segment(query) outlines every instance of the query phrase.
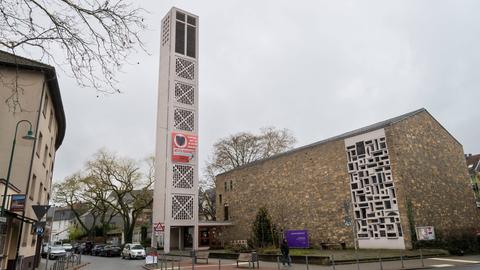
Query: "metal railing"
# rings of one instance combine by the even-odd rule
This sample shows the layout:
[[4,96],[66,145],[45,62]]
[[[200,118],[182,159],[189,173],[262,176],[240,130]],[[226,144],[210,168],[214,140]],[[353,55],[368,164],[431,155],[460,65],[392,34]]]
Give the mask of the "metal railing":
[[79,254],[73,254],[73,253],[66,256],[60,257],[56,260],[54,264],[48,269],[53,270],[65,270],[69,268],[70,267],[76,266],[81,264],[81,255]]

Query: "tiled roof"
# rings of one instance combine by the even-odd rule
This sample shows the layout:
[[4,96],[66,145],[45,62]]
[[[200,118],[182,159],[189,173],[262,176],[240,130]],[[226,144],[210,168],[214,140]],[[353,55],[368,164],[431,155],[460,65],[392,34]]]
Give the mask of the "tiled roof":
[[[247,164],[238,167],[226,172],[217,175],[223,175],[235,170],[243,168],[252,166],[263,162],[268,160],[275,159],[279,157],[287,155],[306,149],[310,148],[330,142],[351,137],[373,131],[382,128],[386,127],[423,112],[429,112],[424,108],[422,108],[417,110],[395,117],[386,120],[367,126],[344,133],[333,137],[300,147],[263,159],[257,160]],[[449,132],[444,128],[447,133]],[[456,140],[453,136],[451,137]]]

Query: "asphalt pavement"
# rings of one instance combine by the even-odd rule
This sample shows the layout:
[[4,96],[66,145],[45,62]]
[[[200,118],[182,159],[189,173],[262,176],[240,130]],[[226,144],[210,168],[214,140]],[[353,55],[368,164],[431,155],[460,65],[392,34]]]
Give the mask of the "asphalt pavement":
[[[423,260],[407,260],[402,263],[401,261],[382,261],[356,264],[323,266],[319,265],[294,264],[290,267],[285,267],[273,262],[260,262],[260,270],[389,270],[412,269],[436,269],[475,270],[480,270],[480,255],[474,256],[448,257],[429,258]],[[102,257],[82,255],[82,263],[89,263],[81,269],[90,270],[135,270],[144,269],[143,266],[146,260],[124,260],[119,257]],[[208,264],[199,264],[195,265],[195,270],[236,270],[236,262],[231,260],[221,260],[210,258]],[[190,270],[192,266],[189,259],[182,261],[181,265],[174,264],[175,269],[169,264],[167,270]],[[237,269],[242,270],[249,269],[248,264],[244,263]],[[41,270],[45,269],[45,259],[42,259],[42,265],[37,269]],[[54,261],[50,259],[48,270],[53,265]]]

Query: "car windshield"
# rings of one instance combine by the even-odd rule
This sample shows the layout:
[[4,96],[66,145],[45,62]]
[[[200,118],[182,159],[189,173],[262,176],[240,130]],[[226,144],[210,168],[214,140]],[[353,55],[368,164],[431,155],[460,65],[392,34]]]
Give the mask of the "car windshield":
[[53,251],[62,251],[65,249],[63,247],[59,246],[52,246],[51,249]]
[[135,245],[130,249],[142,249],[144,248],[140,245]]

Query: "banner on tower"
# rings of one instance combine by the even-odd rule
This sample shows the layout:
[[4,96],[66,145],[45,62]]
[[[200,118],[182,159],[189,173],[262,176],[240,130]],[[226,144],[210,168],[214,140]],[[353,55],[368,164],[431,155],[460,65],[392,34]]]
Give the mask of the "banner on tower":
[[172,132],[172,145],[173,149],[172,154],[172,161],[174,162],[189,163],[194,156],[197,146],[197,136],[193,135],[176,132]]

